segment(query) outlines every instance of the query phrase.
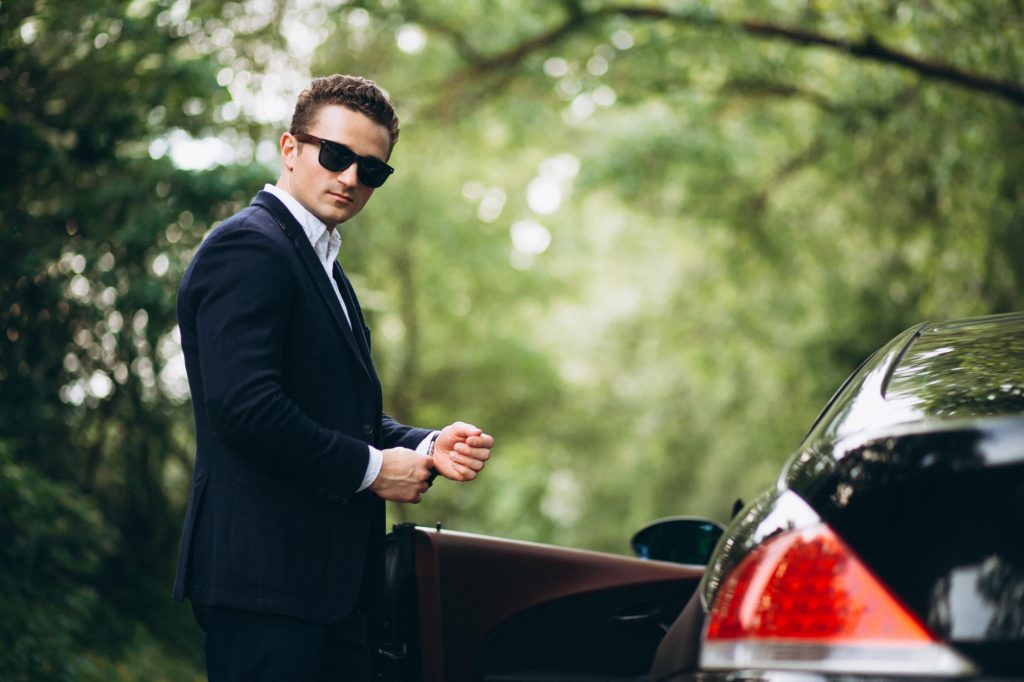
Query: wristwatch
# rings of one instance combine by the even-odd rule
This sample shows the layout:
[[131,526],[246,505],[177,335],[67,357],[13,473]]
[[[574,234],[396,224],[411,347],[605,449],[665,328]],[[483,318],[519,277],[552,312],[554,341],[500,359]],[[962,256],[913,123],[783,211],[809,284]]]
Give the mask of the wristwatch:
[[[427,449],[426,456],[430,458],[433,463],[433,454],[436,441],[440,434],[436,432],[431,438]],[[431,466],[432,470],[427,480],[428,487],[431,486],[434,480],[438,475],[438,471],[434,467],[432,462]]]

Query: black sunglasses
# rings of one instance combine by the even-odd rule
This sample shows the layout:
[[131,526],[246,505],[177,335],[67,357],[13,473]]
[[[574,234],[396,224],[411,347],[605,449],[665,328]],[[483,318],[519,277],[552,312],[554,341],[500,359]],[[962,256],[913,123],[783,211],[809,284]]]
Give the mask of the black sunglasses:
[[320,147],[318,160],[321,166],[332,172],[340,172],[348,168],[353,162],[357,163],[357,176],[360,182],[367,187],[376,188],[381,186],[394,171],[392,167],[376,158],[359,155],[345,145],[306,133],[293,133],[294,138],[302,142],[319,143]]

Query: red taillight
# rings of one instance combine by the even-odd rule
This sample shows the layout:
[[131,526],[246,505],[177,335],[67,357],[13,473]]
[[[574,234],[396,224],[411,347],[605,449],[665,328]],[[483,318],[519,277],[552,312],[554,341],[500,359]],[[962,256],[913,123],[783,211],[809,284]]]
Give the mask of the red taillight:
[[866,569],[854,553],[823,523],[804,529],[780,534],[744,558],[723,582],[710,612],[701,658],[702,668],[768,668],[809,669],[833,672],[928,672],[965,675],[973,670],[967,661],[944,645]]

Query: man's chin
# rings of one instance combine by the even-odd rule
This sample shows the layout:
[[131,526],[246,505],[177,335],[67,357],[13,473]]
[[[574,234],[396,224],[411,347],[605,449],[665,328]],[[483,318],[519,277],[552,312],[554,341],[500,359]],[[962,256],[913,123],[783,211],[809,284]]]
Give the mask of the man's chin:
[[350,207],[340,208],[336,206],[327,206],[322,209],[317,216],[320,220],[330,227],[333,227],[346,221],[355,215],[358,211]]

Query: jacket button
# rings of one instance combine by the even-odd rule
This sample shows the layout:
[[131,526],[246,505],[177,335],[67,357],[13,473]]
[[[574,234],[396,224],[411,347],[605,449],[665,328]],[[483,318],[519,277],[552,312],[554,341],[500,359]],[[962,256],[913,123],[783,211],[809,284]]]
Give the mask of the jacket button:
[[373,426],[369,423],[364,423],[362,426],[362,433],[367,436],[371,436],[373,433]]

